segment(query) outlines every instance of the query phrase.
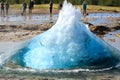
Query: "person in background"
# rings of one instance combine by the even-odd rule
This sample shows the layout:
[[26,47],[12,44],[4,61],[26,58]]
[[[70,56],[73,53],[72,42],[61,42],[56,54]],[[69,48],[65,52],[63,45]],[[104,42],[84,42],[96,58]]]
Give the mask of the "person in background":
[[50,14],[52,14],[53,3],[54,2],[50,1],[49,6],[50,10]]
[[87,5],[86,0],[84,0],[82,4],[83,11],[83,15],[87,15],[86,8],[87,10]]
[[34,9],[34,4],[33,0],[30,0],[29,7],[29,13],[32,13],[33,7]]
[[9,5],[9,3],[7,1],[5,5],[6,9],[6,15],[8,15]]
[[23,15],[26,14],[27,4],[26,2],[23,2],[23,6],[22,4],[23,8],[23,14],[22,12]]
[[1,15],[4,15],[4,2],[2,0],[1,5]]
[[58,10],[62,10],[61,9],[63,5],[61,1],[58,8]]

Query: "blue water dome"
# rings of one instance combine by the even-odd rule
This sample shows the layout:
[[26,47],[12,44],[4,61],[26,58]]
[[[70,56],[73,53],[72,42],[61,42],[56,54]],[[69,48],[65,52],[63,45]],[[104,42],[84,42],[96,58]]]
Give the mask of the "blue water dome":
[[63,7],[59,14],[58,20],[54,26],[48,30],[42,33],[31,39],[27,45],[18,51],[11,57],[11,61],[24,67],[30,67],[30,68],[42,70],[47,69],[76,69],[80,68],[95,69],[99,69],[106,68],[114,66],[119,62],[119,58],[118,56],[120,53],[118,50],[109,45],[105,42],[92,33],[86,25],[80,21],[81,16],[80,9],[73,7],[72,4],[71,4],[66,1],[65,1],[63,5]]

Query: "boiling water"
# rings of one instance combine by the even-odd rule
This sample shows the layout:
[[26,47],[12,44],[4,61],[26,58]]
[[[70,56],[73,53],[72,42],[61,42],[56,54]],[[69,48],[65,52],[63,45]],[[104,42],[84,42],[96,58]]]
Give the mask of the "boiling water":
[[58,19],[56,23],[52,28],[37,36],[28,41],[26,45],[20,49],[14,52],[12,57],[10,57],[10,61],[16,64],[20,65],[24,67],[29,67],[35,69],[43,70],[50,69],[48,70],[57,69],[100,69],[112,67],[119,63],[119,60],[120,52],[116,49],[112,47],[103,41],[92,33],[90,31],[88,27],[89,26],[87,26],[81,22],[80,21],[80,17],[81,19],[82,15],[79,8],[76,9],[76,8],[71,5],[73,4],[68,3],[65,1],[62,9],[59,14],[59,15]]

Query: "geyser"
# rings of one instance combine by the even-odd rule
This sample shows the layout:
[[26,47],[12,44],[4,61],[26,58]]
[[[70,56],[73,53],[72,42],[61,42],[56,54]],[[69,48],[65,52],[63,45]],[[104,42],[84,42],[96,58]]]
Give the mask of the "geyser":
[[18,51],[11,57],[11,61],[15,63],[25,67],[29,67],[35,69],[71,69],[82,68],[97,69],[106,68],[114,66],[118,63],[119,59],[118,57],[119,51],[109,45],[96,36],[92,33],[90,31],[88,27],[80,21],[81,15],[80,10],[72,6],[72,4],[68,3],[65,1],[62,9],[59,14],[58,20],[57,21],[55,25],[50,29],[39,35],[38,35],[30,40],[27,46],[26,46]]

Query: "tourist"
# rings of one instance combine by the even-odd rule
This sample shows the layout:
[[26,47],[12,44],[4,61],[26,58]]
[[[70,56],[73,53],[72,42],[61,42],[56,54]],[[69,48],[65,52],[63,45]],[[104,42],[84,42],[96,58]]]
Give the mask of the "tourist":
[[86,11],[87,7],[87,5],[86,0],[84,0],[82,4],[83,11],[83,15],[87,15]]
[[4,2],[2,0],[1,5],[1,15],[4,15]]
[[29,13],[32,13],[33,7],[34,9],[34,4],[33,0],[30,0],[29,7]]
[[23,15],[26,14],[27,4],[25,1],[23,4],[23,14],[22,12]]
[[63,5],[61,1],[58,8],[58,10],[62,10],[61,9]]
[[8,15],[9,5],[9,3],[7,1],[5,5],[6,9],[6,15]]
[[50,1],[49,6],[50,10],[50,14],[52,14],[53,3],[54,2]]

